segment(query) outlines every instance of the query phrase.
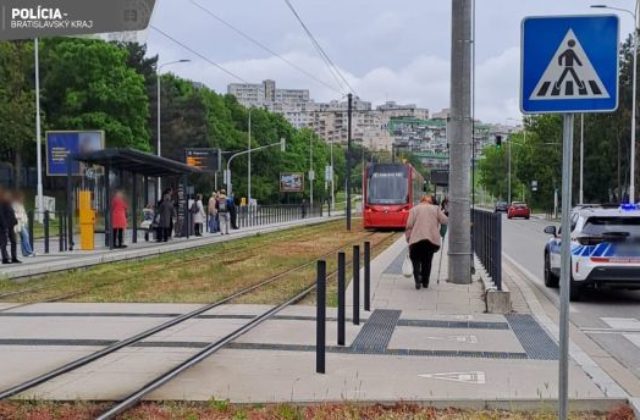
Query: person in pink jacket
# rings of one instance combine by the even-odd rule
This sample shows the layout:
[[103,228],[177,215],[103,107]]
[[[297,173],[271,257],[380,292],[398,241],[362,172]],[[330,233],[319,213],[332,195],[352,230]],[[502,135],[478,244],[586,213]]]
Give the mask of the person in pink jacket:
[[111,221],[113,237],[113,243],[115,248],[126,248],[123,242],[124,231],[127,227],[127,218],[126,214],[128,206],[125,201],[122,191],[117,191],[113,197],[111,203]]
[[412,208],[407,221],[405,234],[409,247],[409,252],[413,267],[413,271],[416,289],[419,290],[421,287],[428,288],[433,256],[441,248],[441,240],[440,229],[441,225],[448,223],[448,218],[439,206],[435,205],[430,196],[424,196],[421,200],[420,204]]

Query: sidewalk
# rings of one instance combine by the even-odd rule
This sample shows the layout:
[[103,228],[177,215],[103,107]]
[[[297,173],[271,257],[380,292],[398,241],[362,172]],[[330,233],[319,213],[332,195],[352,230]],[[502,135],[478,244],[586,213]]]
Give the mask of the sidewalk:
[[[97,250],[92,251],[84,251],[77,249],[70,251],[58,252],[57,244],[52,244],[50,254],[39,253],[36,258],[20,258],[23,264],[0,265],[0,277],[19,279],[53,272],[85,267],[104,263],[149,257],[166,253],[184,250],[255,235],[267,233],[294,227],[320,223],[339,218],[339,214],[332,214],[332,217],[314,217],[294,221],[230,230],[230,236],[206,233],[201,237],[190,236],[189,238],[172,238],[168,243],[158,243],[154,241],[145,242],[143,233],[139,232],[137,243],[127,242],[128,248],[111,250],[99,245],[104,243],[104,235],[96,235]],[[80,243],[78,238],[76,245]]]
[[[315,374],[315,307],[300,305],[288,308],[150,395],[153,400],[227,400],[240,403],[263,403],[286,402],[298,403],[351,401],[392,403],[397,401],[414,402],[438,406],[554,410],[557,397],[558,346],[546,328],[529,311],[529,306],[518,293],[516,306],[520,312],[506,315],[485,314],[480,281],[467,286],[446,283],[447,256],[443,255],[441,281],[436,283],[440,254],[436,254],[431,287],[416,291],[412,280],[401,276],[401,265],[406,246],[401,238],[372,262],[372,312],[361,312],[361,325],[351,324],[353,307],[347,307],[346,346],[336,346],[336,310],[330,307],[327,316],[327,374]],[[54,367],[62,361],[94,351],[104,345],[161,322],[163,318],[187,311],[192,305],[90,304],[50,303],[2,313],[0,336],[13,338],[0,340],[0,373],[0,389],[21,378]],[[224,305],[161,334],[25,393],[22,398],[79,399],[103,400],[119,398],[243,323],[251,316],[271,307],[267,305]],[[572,360],[570,368],[570,393],[573,410],[605,410],[625,400],[612,389],[601,388]]]

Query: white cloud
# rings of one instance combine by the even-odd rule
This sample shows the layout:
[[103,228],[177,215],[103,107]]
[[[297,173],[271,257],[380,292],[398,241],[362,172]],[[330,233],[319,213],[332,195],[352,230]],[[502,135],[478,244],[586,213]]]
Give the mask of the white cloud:
[[[341,69],[348,81],[362,99],[371,101],[375,104],[380,104],[388,100],[394,100],[399,103],[414,103],[437,111],[448,106],[450,94],[449,89],[450,65],[448,60],[437,56],[419,56],[405,66],[398,69],[386,67],[377,67],[360,76],[353,75]],[[508,118],[517,118],[519,114],[518,105],[519,49],[514,47],[507,50],[476,65],[476,117],[484,121],[503,122]],[[249,82],[258,82],[265,79],[275,79],[279,87],[294,88],[309,88],[313,99],[320,101],[326,101],[341,98],[339,93],[320,84],[301,73],[276,57],[229,61],[219,64]],[[194,62],[171,69],[183,76],[202,82],[219,92],[226,92],[226,84],[238,81],[196,57],[192,57]],[[320,58],[301,51],[286,53],[284,57],[328,84],[337,88],[337,84]],[[162,57],[181,58],[180,54],[175,51],[167,51],[162,53]]]

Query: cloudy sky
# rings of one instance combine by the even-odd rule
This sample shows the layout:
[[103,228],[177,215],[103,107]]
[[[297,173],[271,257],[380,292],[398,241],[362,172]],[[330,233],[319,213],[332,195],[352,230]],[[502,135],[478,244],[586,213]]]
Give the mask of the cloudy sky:
[[[449,105],[449,90],[451,3],[446,0],[291,0],[299,13],[322,47],[340,69],[358,96],[377,105],[391,99],[401,103],[415,103],[435,111]],[[341,98],[340,89],[283,0],[158,0],[151,24],[248,82],[257,82],[268,78],[276,80],[277,86],[285,88],[308,88],[316,101],[325,101]],[[589,8],[590,0],[478,0],[476,7],[476,116],[485,121],[505,123],[520,116],[518,109],[520,22],[524,16],[558,14],[584,14],[599,12]],[[204,83],[215,90],[225,92],[227,83],[240,81],[177,45],[151,28],[147,35],[149,54],[159,54],[161,63],[186,58],[193,61],[162,69]],[[195,1],[324,82],[318,82],[248,41],[191,3]],[[621,17],[621,39],[633,29],[633,19],[624,13]],[[611,0],[606,4],[630,9],[634,8],[634,0]]]

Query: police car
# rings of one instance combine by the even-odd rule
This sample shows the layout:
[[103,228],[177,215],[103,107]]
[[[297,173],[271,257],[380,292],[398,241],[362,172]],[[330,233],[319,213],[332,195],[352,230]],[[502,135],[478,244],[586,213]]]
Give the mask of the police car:
[[[582,290],[586,287],[598,288],[602,287],[632,289],[640,289],[640,204],[635,204],[610,207],[598,205],[577,207],[573,210],[571,220],[571,276],[570,297],[572,301],[579,300]],[[549,226],[543,231],[554,236],[547,243],[544,253],[544,280],[546,287],[559,287],[561,260],[561,246],[560,233],[555,226]]]

